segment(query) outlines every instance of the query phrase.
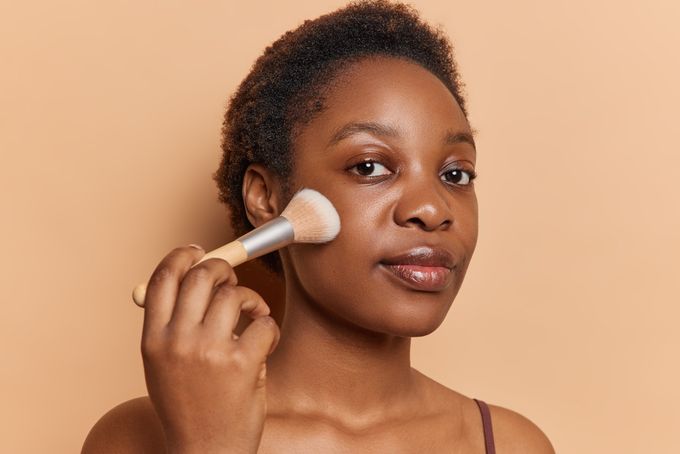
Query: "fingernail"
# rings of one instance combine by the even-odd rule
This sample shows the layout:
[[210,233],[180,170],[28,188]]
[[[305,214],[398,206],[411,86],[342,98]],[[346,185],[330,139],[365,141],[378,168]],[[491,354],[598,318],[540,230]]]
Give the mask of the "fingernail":
[[202,251],[205,250],[199,245],[195,244],[191,243],[193,244],[190,244],[187,246],[192,247],[198,249]]

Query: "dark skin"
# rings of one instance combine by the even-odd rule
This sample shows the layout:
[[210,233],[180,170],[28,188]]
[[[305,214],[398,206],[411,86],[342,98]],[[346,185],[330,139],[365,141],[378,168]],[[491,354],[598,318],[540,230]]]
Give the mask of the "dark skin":
[[[476,154],[471,128],[453,96],[435,76],[415,63],[388,57],[372,57],[352,64],[337,78],[326,100],[327,109],[302,129],[294,141],[295,157],[291,188],[315,188],[333,202],[343,224],[338,238],[324,245],[294,244],[280,251],[286,282],[286,311],[277,345],[266,361],[266,413],[258,453],[343,452],[403,452],[484,453],[484,443],[479,410],[472,399],[447,388],[421,374],[410,366],[410,337],[430,334],[443,322],[461,286],[478,238],[478,206],[473,184],[466,184],[466,173],[475,170]],[[146,452],[164,452],[163,428],[148,398],[139,398],[116,407],[93,428],[85,446],[108,448],[97,452],[115,452],[116,445],[132,453],[146,446]],[[422,245],[444,248],[453,255],[456,264],[444,290],[428,291],[414,290],[385,271],[380,260]],[[498,453],[555,453],[547,438],[531,421],[510,410],[490,404]],[[276,176],[262,165],[251,165],[244,176],[243,193],[249,220],[255,227],[279,215],[288,201]],[[393,131],[357,130],[332,143],[333,136],[350,122],[369,122],[390,127]]]

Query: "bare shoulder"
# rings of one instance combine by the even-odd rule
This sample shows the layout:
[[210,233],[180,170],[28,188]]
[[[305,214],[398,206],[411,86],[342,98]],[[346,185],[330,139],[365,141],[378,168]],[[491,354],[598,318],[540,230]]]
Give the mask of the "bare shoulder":
[[491,416],[495,444],[499,452],[510,453],[541,454],[555,454],[555,450],[545,433],[533,422],[526,417],[512,410],[496,405],[488,404]]
[[94,425],[86,437],[80,454],[87,454],[96,453],[100,454],[145,453],[165,453],[165,443],[161,424],[147,395],[121,403],[104,414]]
[[[509,454],[555,454],[555,450],[545,433],[534,423],[526,417],[512,410],[500,406],[487,403],[491,416],[491,421],[494,443],[498,452]],[[452,416],[451,421],[447,423],[449,428],[455,427],[454,421],[461,421],[461,429],[457,444],[462,440],[475,449],[485,446],[481,416],[478,406],[472,398],[449,388],[435,381],[414,369],[414,371],[426,386],[431,396],[429,401],[437,403],[431,406],[448,409]]]

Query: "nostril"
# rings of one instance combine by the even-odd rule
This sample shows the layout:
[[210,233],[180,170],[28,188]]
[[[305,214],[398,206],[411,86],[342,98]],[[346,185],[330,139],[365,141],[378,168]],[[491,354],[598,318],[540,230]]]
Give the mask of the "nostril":
[[428,231],[438,229],[445,229],[443,230],[449,229],[452,224],[452,220],[448,219],[443,220],[439,225],[430,225],[418,217],[409,218],[405,225],[415,225],[424,230]]
[[419,218],[417,218],[413,217],[415,218],[411,218],[406,222],[416,224],[420,227],[426,227],[426,223]]

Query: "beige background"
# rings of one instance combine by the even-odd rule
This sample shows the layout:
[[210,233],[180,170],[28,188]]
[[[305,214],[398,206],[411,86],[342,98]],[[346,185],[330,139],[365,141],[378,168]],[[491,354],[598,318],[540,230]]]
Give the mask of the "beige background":
[[[560,453],[680,453],[679,329],[680,157],[678,119],[680,67],[680,3],[676,1],[461,2],[413,1],[426,20],[442,24],[456,46],[461,72],[467,84],[472,124],[478,129],[480,234],[477,251],[451,314],[436,333],[414,341],[413,365],[453,389],[521,412],[542,427]],[[340,1],[250,2],[202,1],[133,2],[49,1],[3,2],[0,8],[0,121],[2,237],[0,342],[2,358],[0,381],[0,453],[77,453],[88,430],[103,413],[120,402],[146,393],[138,345],[143,313],[130,301],[130,291],[171,247],[194,241],[213,248],[231,238],[210,176],[219,161],[219,131],[226,100],[263,49],[285,31],[344,4]],[[256,286],[273,304],[279,287]]]

